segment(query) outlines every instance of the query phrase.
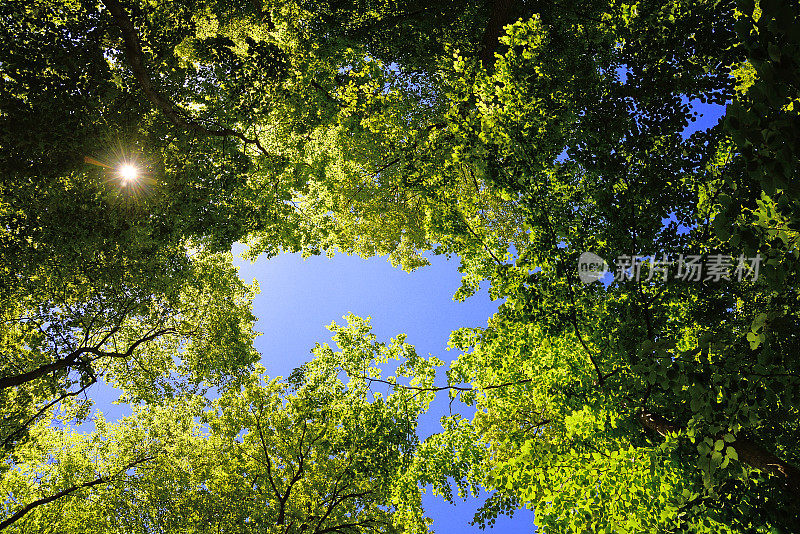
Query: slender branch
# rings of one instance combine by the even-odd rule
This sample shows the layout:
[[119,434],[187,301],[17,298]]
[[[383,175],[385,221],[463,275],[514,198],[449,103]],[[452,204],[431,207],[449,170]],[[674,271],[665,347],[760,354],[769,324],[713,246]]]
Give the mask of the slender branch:
[[370,494],[375,493],[371,490],[365,490],[361,492],[355,492],[338,496],[332,501],[327,510],[324,516],[317,522],[317,526],[314,532],[322,532],[321,526],[335,508],[340,504],[346,500],[350,498],[360,498]]
[[350,531],[361,532],[360,527],[372,525],[386,525],[386,523],[380,521],[369,519],[363,521],[350,523],[345,523],[321,530],[315,531],[315,534],[325,534],[331,532],[337,532]]
[[266,463],[268,481],[277,499],[280,501],[281,497],[280,493],[274,481],[272,474],[272,467],[269,455],[269,451],[264,434],[263,430],[260,423],[260,418],[263,412],[263,405],[259,405],[259,417],[255,419],[256,427],[264,454]]
[[568,318],[572,325],[576,335],[580,343],[586,352],[589,359],[598,377],[598,384],[602,386],[604,380],[617,372],[616,370],[605,376],[601,371],[599,365],[594,356],[593,351],[589,348],[582,335],[577,320],[577,306],[571,282],[567,280],[567,286],[570,299],[572,306],[568,315]]
[[40,417],[50,408],[54,405],[70,397],[74,397],[79,395],[85,391],[98,380],[94,376],[91,381],[85,385],[80,389],[76,391],[63,394],[45,405],[36,413],[5,438],[0,446],[0,450],[5,448],[20,434]]
[[[618,372],[618,368],[604,375],[601,371],[593,352],[583,338],[578,322],[577,309],[577,304],[573,287],[569,275],[565,274],[564,276],[571,306],[569,314],[558,314],[562,316],[566,315],[567,319],[573,327],[576,335],[581,345],[586,352],[597,376],[597,384],[602,387],[605,380]],[[557,248],[558,244],[557,235],[550,219],[550,215],[549,210],[545,209],[544,212],[545,217],[544,222],[552,243],[553,248]],[[569,272],[561,256],[557,254],[556,261],[562,265],[562,272],[567,273]]]
[[346,473],[350,472],[354,458],[351,456],[348,461],[347,465],[340,471],[335,480],[332,489],[328,492],[331,496],[331,503],[328,507],[325,513],[317,522],[316,531],[321,530],[322,525],[332,512],[336,505],[340,490],[339,485]]
[[105,352],[95,348],[91,348],[85,351],[94,354],[99,358],[104,357],[123,358],[127,358],[131,357],[134,351],[142,344],[153,340],[167,334],[175,334],[179,332],[172,328],[166,328],[160,330],[154,331],[146,336],[139,339],[130,345],[124,353],[116,352]]
[[459,211],[462,221],[469,231],[478,242],[480,242],[483,247],[486,251],[497,264],[502,267],[505,264],[497,258],[497,257],[483,240],[471,227],[467,221],[465,215]]
[[296,483],[303,477],[305,470],[304,462],[305,460],[305,455],[303,449],[307,428],[307,425],[304,421],[303,430],[300,437],[298,459],[298,467],[296,472],[289,481],[285,492],[283,496],[279,498],[279,514],[277,520],[277,525],[283,525],[285,518],[285,506],[290,496],[291,491]]
[[406,390],[425,392],[435,392],[447,390],[452,390],[461,392],[465,392],[477,390],[484,390],[495,389],[532,382],[533,379],[529,378],[525,379],[480,387],[450,385],[448,386],[420,387],[400,384],[380,379],[363,376],[360,377],[371,382],[375,382],[393,386],[394,387]]

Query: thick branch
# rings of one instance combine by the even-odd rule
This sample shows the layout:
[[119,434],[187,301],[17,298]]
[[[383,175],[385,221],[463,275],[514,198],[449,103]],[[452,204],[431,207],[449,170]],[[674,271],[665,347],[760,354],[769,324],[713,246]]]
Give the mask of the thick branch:
[[80,484],[72,486],[47,497],[40,498],[28,504],[18,511],[0,523],[0,530],[3,530],[20,519],[35,508],[42,506],[82,489],[90,488],[97,485],[109,482],[121,473],[137,465],[152,459],[154,457],[144,457],[126,465],[116,473],[108,477],[101,476],[93,480]]
[[150,334],[139,339],[130,345],[125,353],[101,351],[98,346],[78,348],[64,358],[41,366],[30,371],[16,375],[0,378],[0,391],[9,387],[16,387],[32,381],[50,373],[74,367],[85,367],[86,372],[96,381],[90,368],[86,362],[82,361],[80,357],[84,354],[92,354],[96,356],[91,361],[104,357],[119,358],[129,358],[140,345],[153,340],[162,335],[176,333],[174,329],[169,328],[155,331]]
[[122,33],[125,54],[132,72],[140,87],[149,100],[175,125],[184,129],[204,136],[221,137],[236,137],[246,144],[253,144],[264,154],[269,154],[257,138],[249,138],[239,131],[228,128],[210,129],[191,119],[186,117],[184,112],[158,91],[153,84],[144,62],[144,56],[136,30],[119,0],[101,0],[108,9]]
[[41,366],[28,372],[6,377],[0,378],[0,390],[12,387],[16,387],[39,378],[47,374],[65,369],[75,365],[78,360],[78,356],[84,351],[79,350],[72,353],[65,358]]
[[[739,460],[753,468],[770,473],[781,478],[786,485],[795,493],[800,493],[800,470],[788,463],[782,460],[753,441],[746,438],[737,438],[730,444],[736,452]],[[642,408],[637,415],[639,421],[642,426],[663,436],[671,432],[681,432],[682,427],[657,414],[652,413]]]

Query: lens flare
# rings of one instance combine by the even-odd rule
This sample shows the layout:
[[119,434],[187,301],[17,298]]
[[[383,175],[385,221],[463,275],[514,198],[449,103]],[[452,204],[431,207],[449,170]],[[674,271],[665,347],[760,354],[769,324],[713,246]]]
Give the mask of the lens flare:
[[157,185],[157,181],[153,171],[153,163],[146,155],[135,149],[136,143],[117,141],[110,141],[104,150],[99,150],[98,159],[90,156],[84,156],[84,162],[89,165],[102,168],[101,172],[95,174],[102,178],[103,187],[119,204],[129,206],[142,205],[145,199],[152,194]]
[[124,183],[128,183],[133,182],[137,180],[139,174],[139,170],[135,166],[128,164],[124,164],[120,166],[120,167],[118,172]]

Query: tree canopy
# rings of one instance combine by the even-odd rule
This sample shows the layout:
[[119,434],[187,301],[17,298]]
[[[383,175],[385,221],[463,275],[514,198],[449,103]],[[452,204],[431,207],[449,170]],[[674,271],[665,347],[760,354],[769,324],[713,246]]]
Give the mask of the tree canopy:
[[[484,489],[492,493],[473,521],[483,527],[523,506],[534,510],[539,532],[796,532],[800,523],[800,283],[800,156],[800,4],[795,0],[591,0],[454,2],[158,0],[7,0],[0,5],[0,352],[0,529],[12,532],[428,532],[420,491],[427,486],[448,500]],[[425,252],[459,256],[463,283],[454,296],[466,300],[484,281],[503,303],[485,328],[456,330],[450,342],[461,354],[451,362],[419,357],[403,336],[379,343],[361,317],[331,327],[338,350],[318,344],[310,361],[286,378],[266,377],[254,347],[253,288],[239,281],[229,250],[234,242],[247,242],[250,257],[283,253],[383,255],[406,271],[425,266]],[[91,412],[91,387],[102,379],[120,388],[136,413],[115,423],[99,419],[89,434],[71,429]],[[434,396],[447,395],[471,417],[446,416],[439,433],[421,440],[415,429]],[[579,269],[588,252],[614,265],[604,280],[588,283]],[[692,128],[698,103],[717,104],[723,117],[710,127]]]

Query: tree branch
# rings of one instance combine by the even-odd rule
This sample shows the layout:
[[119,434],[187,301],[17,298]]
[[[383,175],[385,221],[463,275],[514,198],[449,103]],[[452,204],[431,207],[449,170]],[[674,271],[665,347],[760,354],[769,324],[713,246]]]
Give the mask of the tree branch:
[[[739,461],[748,465],[753,468],[778,476],[794,495],[800,493],[800,470],[779,458],[750,439],[737,437],[730,445],[736,451]],[[664,436],[668,434],[681,431],[683,427],[659,415],[642,408],[637,415],[638,420],[643,427]]]
[[447,390],[452,390],[462,392],[477,390],[486,390],[507,387],[513,385],[517,385],[531,382],[534,379],[528,378],[517,381],[513,381],[476,388],[471,386],[458,386],[454,385],[433,387],[423,387],[404,385],[380,379],[363,376],[359,377],[371,382],[375,382],[393,386],[402,389],[414,391],[429,392],[435,392]]
[[76,391],[65,393],[43,406],[40,410],[7,436],[0,445],[0,450],[5,449],[17,436],[21,434],[50,408],[54,405],[70,397],[74,397],[79,395],[85,391],[97,381],[96,377],[93,377],[91,381]]
[[153,457],[146,456],[128,464],[112,475],[108,477],[101,476],[93,480],[80,484],[74,485],[49,496],[38,499],[28,504],[18,511],[0,523],[0,530],[3,530],[20,519],[32,510],[40,506],[42,506],[82,489],[90,488],[97,485],[109,482],[123,472],[137,465],[153,459]]
[[165,334],[178,333],[172,327],[152,332],[131,344],[125,352],[108,352],[100,350],[98,345],[91,347],[81,347],[72,352],[64,358],[41,366],[30,371],[16,375],[0,378],[0,391],[9,387],[16,387],[37,379],[49,373],[77,366],[87,366],[87,371],[92,377],[96,378],[88,367],[88,363],[80,361],[80,356],[87,353],[95,355],[92,361],[103,357],[122,358],[129,358],[135,349],[141,345]]
[[12,387],[16,387],[39,378],[51,372],[54,372],[68,368],[76,364],[80,355],[90,349],[85,347],[71,353],[65,358],[46,364],[27,372],[16,375],[0,378],[0,390]]
[[234,137],[240,139],[245,145],[254,144],[264,155],[270,155],[257,138],[248,138],[241,132],[230,128],[210,129],[202,125],[195,120],[186,117],[186,113],[174,104],[165,96],[160,93],[153,84],[144,62],[144,57],[137,33],[128,15],[118,0],[101,0],[108,9],[122,33],[125,54],[132,72],[140,87],[149,100],[175,125],[186,130],[205,136],[218,137]]
[[481,47],[478,58],[488,70],[494,64],[495,58],[494,54],[498,46],[500,35],[504,26],[510,22],[513,0],[493,0],[491,6],[491,14],[483,35]]

